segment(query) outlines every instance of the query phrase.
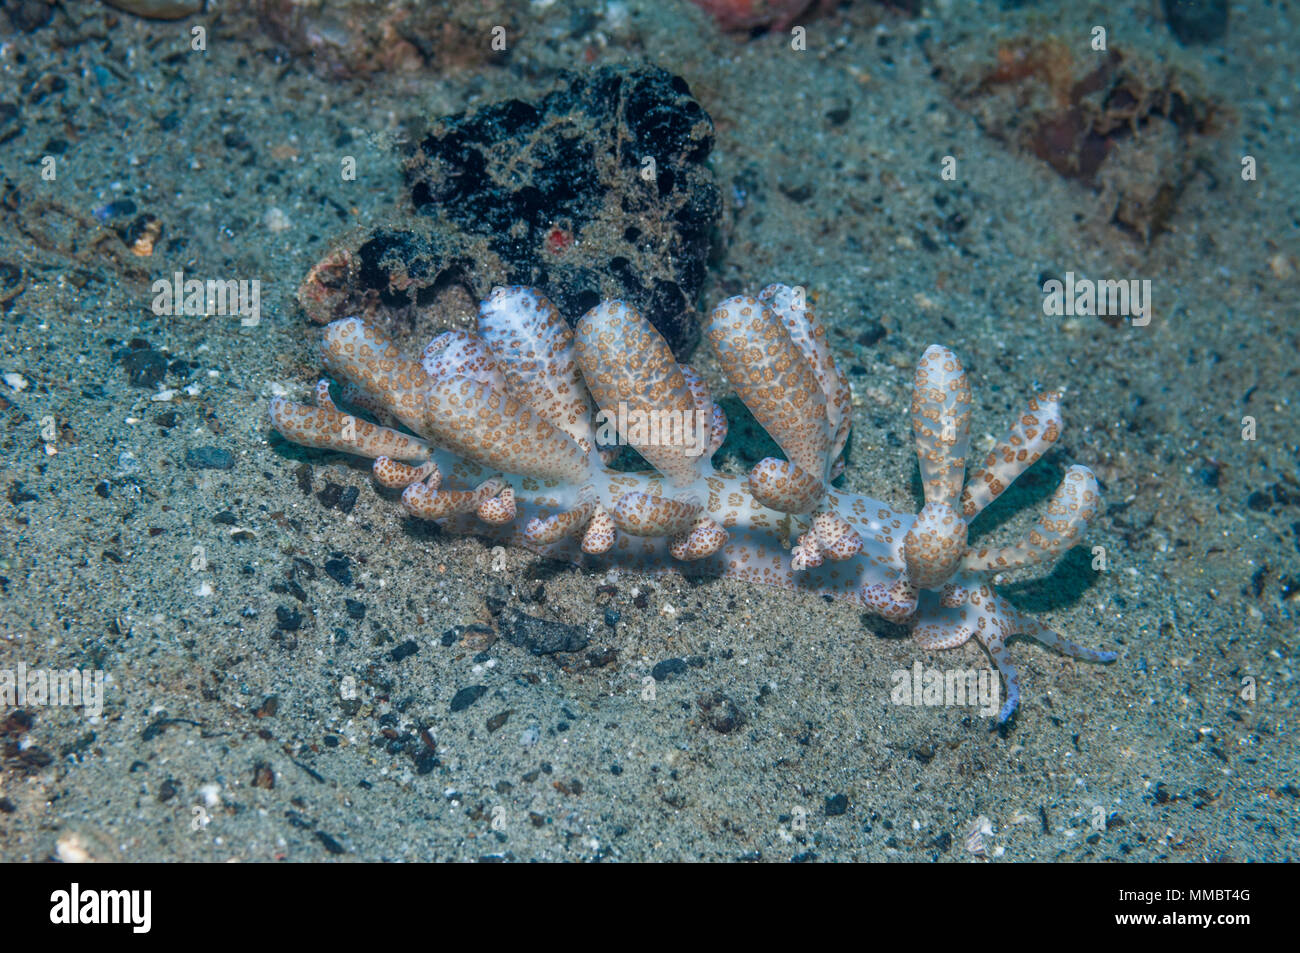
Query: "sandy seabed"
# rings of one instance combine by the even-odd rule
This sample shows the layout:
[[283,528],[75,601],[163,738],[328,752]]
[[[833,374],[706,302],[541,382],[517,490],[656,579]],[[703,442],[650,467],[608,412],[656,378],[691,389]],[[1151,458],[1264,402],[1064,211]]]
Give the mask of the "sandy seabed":
[[[1104,4],[929,4],[919,17],[864,1],[807,21],[806,50],[784,33],[725,35],[693,5],[595,2],[583,18],[540,6],[519,24],[508,56],[452,67],[327,77],[221,4],[184,21],[149,21],[87,3],[0,40],[0,372],[0,667],[104,672],[103,711],[16,701],[0,710],[0,858],[7,860],[850,860],[948,862],[1297,859],[1295,669],[1300,561],[1297,278],[1296,26],[1275,8],[1238,3],[1226,37],[1184,48],[1150,11],[1109,14]],[[648,60],[684,77],[717,127],[712,166],[726,206],[704,302],[780,280],[809,288],[856,394],[846,485],[911,510],[918,488],[907,415],[912,365],[931,342],[953,347],[971,375],[976,449],[986,450],[1037,387],[1066,386],[1064,438],[988,518],[995,538],[1024,530],[1070,463],[1093,467],[1108,504],[1081,547],[1044,578],[1012,579],[1003,592],[1076,642],[1120,652],[1111,666],[1079,664],[1023,639],[1013,645],[1025,693],[1015,722],[1000,731],[974,707],[894,705],[893,672],[990,667],[978,645],[931,654],[853,605],[726,581],[580,571],[415,522],[371,482],[365,462],[291,446],[270,432],[265,405],[275,392],[306,398],[317,375],[316,334],[294,299],[303,276],[347,230],[379,225],[402,198],[400,151],[434,117],[551,88],[561,68]],[[1130,60],[1188,75],[1218,118],[1195,142],[1138,149],[1128,140],[1105,161],[1160,164],[1196,153],[1152,236],[1116,220],[1114,190],[1067,177],[1014,141],[1018,112],[998,114],[964,82],[998,69],[997,49],[1052,35],[1084,57],[1097,22]],[[1067,274],[1151,281],[1151,323],[1043,315],[1041,280]],[[260,321],[154,314],[151,283],[176,273],[260,280]],[[580,627],[591,637],[584,651],[540,657],[496,635],[515,612]],[[163,226],[149,257],[127,246],[149,238],[145,213]],[[693,358],[716,389],[723,379],[705,346]],[[190,50],[191,26],[210,25],[207,51]],[[748,460],[743,426],[722,458]],[[356,180],[337,175],[342,153],[357,159]]]

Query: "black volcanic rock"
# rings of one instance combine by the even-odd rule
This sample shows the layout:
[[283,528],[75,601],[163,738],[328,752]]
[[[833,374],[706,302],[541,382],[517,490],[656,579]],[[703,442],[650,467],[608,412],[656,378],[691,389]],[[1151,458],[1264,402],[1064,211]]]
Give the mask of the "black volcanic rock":
[[643,312],[681,357],[699,340],[695,309],[721,208],[721,196],[706,161],[713,145],[713,124],[682,79],[654,66],[609,67],[566,75],[560,87],[534,101],[508,100],[437,120],[404,164],[410,199],[409,217],[354,238],[350,247],[316,268],[299,294],[312,319],[322,322],[350,313],[388,309],[399,312],[430,302],[446,284],[458,285],[477,299],[499,284],[519,284],[539,288],[572,323],[603,298],[619,298]]

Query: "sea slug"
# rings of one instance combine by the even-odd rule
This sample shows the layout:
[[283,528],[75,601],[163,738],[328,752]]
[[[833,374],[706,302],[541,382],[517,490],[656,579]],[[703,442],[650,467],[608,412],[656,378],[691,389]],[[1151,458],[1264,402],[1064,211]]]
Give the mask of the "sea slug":
[[[333,322],[323,331],[322,356],[326,371],[343,385],[339,409],[324,378],[316,386],[314,407],[275,397],[269,406],[272,426],[293,443],[372,457],[374,477],[383,486],[402,489],[402,506],[416,517],[439,520],[452,531],[487,535],[573,562],[721,575],[850,600],[893,622],[908,623],[919,646],[931,650],[953,648],[974,637],[986,648],[1007,684],[998,722],[1008,720],[1019,705],[1019,680],[1005,643],[1013,635],[1027,635],[1074,658],[1109,663],[1116,653],[1081,647],[1015,609],[988,581],[999,572],[1052,561],[1078,542],[1101,504],[1097,480],[1085,466],[1070,466],[1035,528],[1011,546],[973,547],[966,542],[969,523],[1057,440],[1062,429],[1058,393],[1039,393],[983,462],[966,474],[972,397],[965,373],[955,353],[938,345],[927,348],[915,369],[910,416],[926,501],[918,515],[902,513],[870,497],[834,489],[851,424],[851,390],[801,289],[775,283],[756,296],[729,297],[713,310],[703,327],[730,385],[786,456],[765,459],[739,478],[717,472],[710,460],[726,436],[727,420],[698,373],[675,360],[663,337],[638,312],[619,301],[602,301],[571,328],[542,294],[524,287],[498,287],[481,304],[476,333],[458,329],[438,335],[415,361],[380,332],[354,316]],[[614,442],[631,445],[654,469],[631,473],[607,467]]]

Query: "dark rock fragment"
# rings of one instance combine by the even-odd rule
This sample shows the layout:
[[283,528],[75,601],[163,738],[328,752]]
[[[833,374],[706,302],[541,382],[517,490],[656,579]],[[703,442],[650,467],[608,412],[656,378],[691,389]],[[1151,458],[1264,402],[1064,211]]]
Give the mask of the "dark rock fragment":
[[510,644],[524,648],[534,655],[547,655],[559,652],[576,652],[588,646],[589,638],[585,630],[575,626],[532,616],[516,611],[502,614],[500,625],[501,633]]
[[1168,27],[1181,44],[1188,45],[1209,43],[1220,39],[1226,34],[1228,23],[1228,5],[1226,0],[1163,0],[1163,6]]
[[2,5],[4,13],[14,29],[26,33],[30,33],[48,24],[53,16],[54,4],[45,0],[12,0],[12,2]]
[[278,606],[275,611],[277,622],[276,628],[283,631],[290,632],[295,631],[300,628],[303,620],[302,614],[296,610],[283,606]]
[[322,506],[327,509],[335,507],[339,501],[343,490],[342,486],[331,481],[327,481],[325,487],[319,492],[316,495]]
[[450,704],[450,710],[454,713],[464,710],[476,703],[487,691],[487,687],[483,685],[474,685],[460,689],[453,697]]
[[234,465],[234,458],[231,452],[222,448],[211,446],[205,446],[191,449],[186,452],[185,459],[187,465],[194,469],[210,469],[231,470]]
[[418,653],[419,649],[418,644],[413,640],[407,640],[392,650],[389,654],[390,659],[395,662],[399,662],[409,657]]
[[350,562],[347,557],[328,559],[323,566],[327,575],[343,586],[350,587],[353,583],[353,578],[350,569]]
[[167,370],[167,358],[144,342],[139,342],[142,346],[136,347],[134,341],[131,347],[118,352],[115,357],[122,365],[127,374],[128,381],[132,387],[152,388],[164,378]]
[[670,658],[657,663],[653,668],[651,674],[656,682],[662,682],[676,675],[686,674],[689,666],[683,658]]
[[337,855],[345,852],[345,848],[339,844],[337,840],[327,833],[317,829],[314,834],[324,847],[328,853]]

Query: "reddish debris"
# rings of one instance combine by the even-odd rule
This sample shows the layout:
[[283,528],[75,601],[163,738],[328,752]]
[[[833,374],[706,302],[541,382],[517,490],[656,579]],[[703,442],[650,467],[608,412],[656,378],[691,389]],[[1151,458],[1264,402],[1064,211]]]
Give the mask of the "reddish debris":
[[313,322],[320,324],[326,324],[343,316],[342,311],[348,303],[348,284],[352,277],[352,254],[344,248],[332,251],[312,268],[298,290],[298,301]]
[[573,236],[567,231],[557,226],[551,229],[547,235],[546,240],[546,247],[549,252],[557,255],[568,249],[573,243]]
[[806,14],[810,16],[829,13],[835,8],[838,0],[691,0],[694,4],[709,13],[724,31],[748,31],[768,27],[781,31],[787,30],[796,23],[800,16]]

